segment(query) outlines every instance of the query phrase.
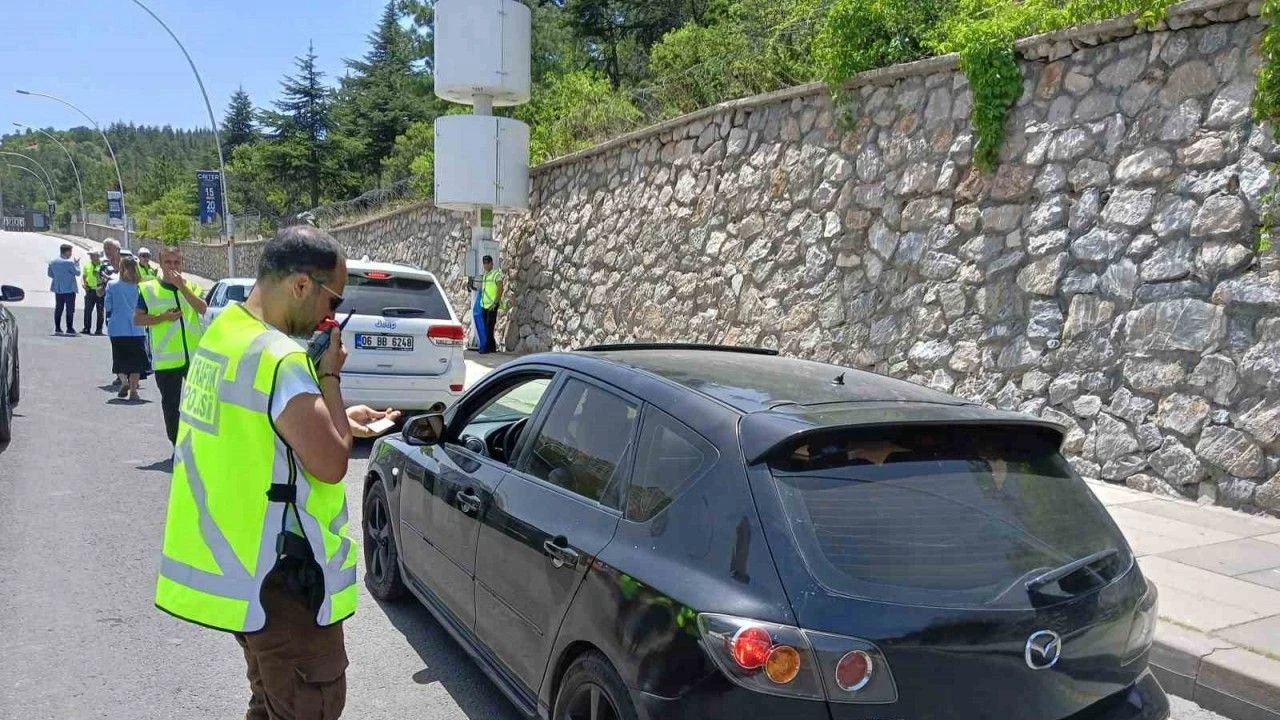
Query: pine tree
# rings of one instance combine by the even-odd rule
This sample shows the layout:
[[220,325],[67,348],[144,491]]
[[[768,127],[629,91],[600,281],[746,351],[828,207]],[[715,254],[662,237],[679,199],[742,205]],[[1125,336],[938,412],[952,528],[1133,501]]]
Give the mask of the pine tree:
[[323,180],[322,147],[332,128],[331,90],[323,84],[323,72],[317,68],[313,42],[309,43],[307,55],[295,59],[298,75],[286,76],[282,84],[282,98],[272,103],[277,110],[266,115],[266,121],[273,126],[275,138],[281,143],[286,167],[282,167],[282,178],[301,176],[310,199],[310,207],[319,206]]
[[223,124],[222,133],[223,150],[226,157],[230,158],[237,147],[254,142],[259,139],[259,133],[255,124],[254,109],[247,93],[240,87],[232,96]]
[[367,37],[371,48],[362,59],[345,61],[352,74],[343,79],[336,114],[342,127],[346,133],[365,142],[365,150],[361,159],[362,170],[378,185],[382,184],[383,162],[390,155],[397,139],[415,121],[436,115],[430,111],[436,104],[429,95],[429,87],[414,66],[418,58],[415,39],[401,24],[401,16],[396,0],[391,0],[386,6],[376,30]]

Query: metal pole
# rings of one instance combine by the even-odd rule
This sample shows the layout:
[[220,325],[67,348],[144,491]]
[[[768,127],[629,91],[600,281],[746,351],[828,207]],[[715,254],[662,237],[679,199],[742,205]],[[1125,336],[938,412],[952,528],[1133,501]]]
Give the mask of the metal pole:
[[21,128],[33,129],[49,138],[63,150],[70,162],[77,185],[78,192],[80,217],[82,224],[82,234],[84,231],[83,224],[86,220],[86,212],[84,200],[82,183],[78,174],[78,169],[70,152],[54,135],[40,128],[30,128],[24,124],[15,122],[14,125]]
[[97,122],[80,108],[65,100],[48,94],[19,89],[15,92],[23,95],[43,97],[60,103],[76,111],[91,123],[99,132],[108,150],[114,165],[120,189],[123,221],[123,248],[127,250],[131,248],[129,240],[129,217],[125,197],[125,188],[120,167],[108,138]]
[[40,185],[45,188],[46,200],[46,205],[48,205],[50,201],[50,195],[48,187],[46,187],[39,174],[27,167],[10,163],[6,163],[8,167],[10,167],[22,170],[30,174],[37,179]]
[[32,163],[42,171],[45,176],[44,182],[47,186],[48,191],[56,196],[50,174],[44,166],[33,158],[22,153],[7,151],[0,151],[0,155],[8,155],[22,158]]
[[189,53],[173,31],[152,10],[139,0],[131,0],[146,12],[161,25],[179,47],[186,58],[196,79],[207,109],[213,132],[219,160],[219,168],[221,181],[223,228],[224,239],[227,244],[228,254],[228,277],[235,276],[234,259],[234,253],[230,228],[230,218],[228,208],[228,188],[224,157],[221,145],[217,122],[200,75]]

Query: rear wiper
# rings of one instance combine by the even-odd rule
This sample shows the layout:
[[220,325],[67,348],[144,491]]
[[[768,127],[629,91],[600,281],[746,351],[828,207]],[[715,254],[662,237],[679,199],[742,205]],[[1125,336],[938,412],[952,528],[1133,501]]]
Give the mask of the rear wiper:
[[382,309],[381,314],[385,317],[413,317],[425,315],[425,311],[417,308],[407,307],[388,307]]
[[[1052,583],[1059,581],[1083,569],[1088,569],[1098,563],[1118,555],[1119,551],[1114,548],[1110,548],[1073,561],[1037,576],[1026,583],[1027,592],[1034,594],[1039,592],[1041,588]],[[1090,572],[1100,583],[1104,579],[1095,571],[1090,568]]]

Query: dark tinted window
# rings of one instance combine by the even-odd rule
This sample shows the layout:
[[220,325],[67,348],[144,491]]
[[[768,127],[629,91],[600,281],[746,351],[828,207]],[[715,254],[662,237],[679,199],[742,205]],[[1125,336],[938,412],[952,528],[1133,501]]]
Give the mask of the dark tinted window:
[[619,505],[622,477],[638,418],[638,407],[607,391],[576,380],[569,380],[554,401],[546,420],[532,444],[527,470],[531,474],[587,498],[615,508]]
[[345,299],[337,313],[340,318],[352,310],[361,315],[404,317],[440,320],[450,320],[447,304],[439,288],[432,282],[416,278],[394,277],[383,279],[373,279],[353,273],[349,275],[343,295]]
[[1065,579],[1055,589],[1067,595],[1115,578],[1132,562],[1120,533],[1086,485],[1073,475],[1051,438],[1032,429],[1008,428],[916,427],[840,433],[810,440],[771,460],[777,487],[788,513],[794,539],[815,579],[836,592],[883,601],[954,607],[1027,607],[1034,604],[1025,587],[1029,579],[1100,551],[1117,550],[1114,556],[1087,572]]
[[665,509],[684,488],[711,465],[717,455],[714,447],[690,429],[662,412],[650,407],[646,412],[631,480],[628,486],[625,508],[626,517],[632,521],[643,522],[652,518]]

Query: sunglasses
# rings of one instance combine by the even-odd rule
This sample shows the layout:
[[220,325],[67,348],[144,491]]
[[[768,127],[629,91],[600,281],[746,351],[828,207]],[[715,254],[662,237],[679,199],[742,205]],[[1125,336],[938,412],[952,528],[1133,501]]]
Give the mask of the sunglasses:
[[313,276],[311,278],[316,284],[327,292],[331,296],[328,300],[331,313],[336,312],[344,301],[344,297],[331,289],[323,282]]

